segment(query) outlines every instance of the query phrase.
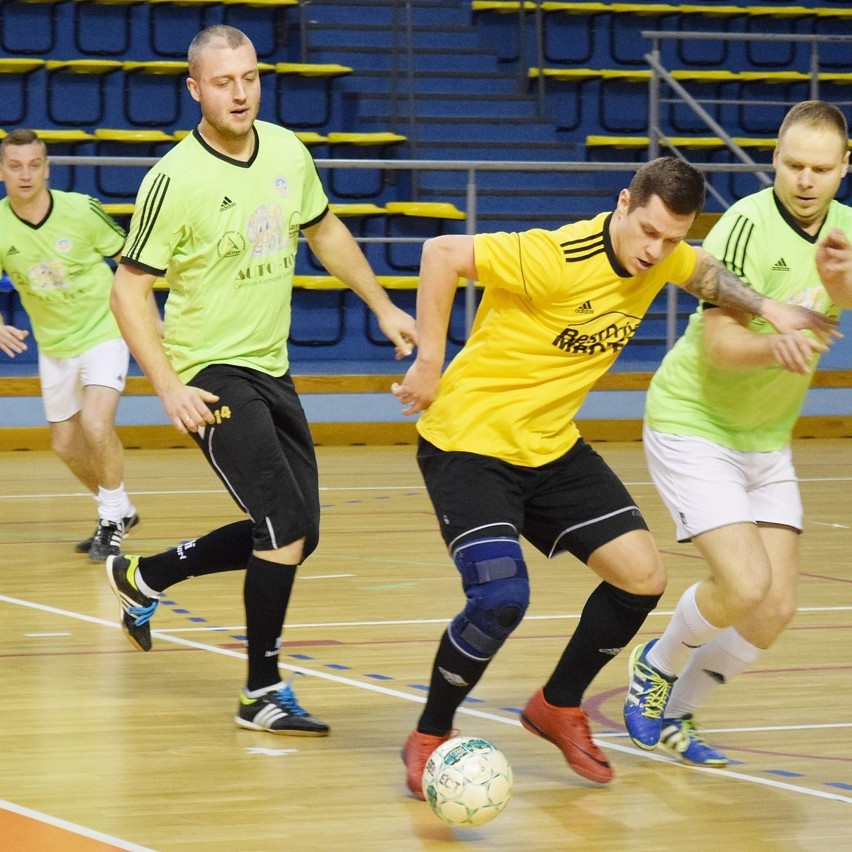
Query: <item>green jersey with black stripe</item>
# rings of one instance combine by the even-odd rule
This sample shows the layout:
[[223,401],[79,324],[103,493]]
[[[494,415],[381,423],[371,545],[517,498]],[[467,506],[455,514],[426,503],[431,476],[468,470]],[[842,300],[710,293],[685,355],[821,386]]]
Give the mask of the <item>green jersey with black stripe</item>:
[[328,201],[314,163],[308,151],[290,130],[260,120],[255,123],[256,147],[249,162],[233,160],[211,149],[196,130],[172,149],[146,175],[139,191],[122,262],[164,278],[170,290],[165,309],[165,351],[177,374],[186,382],[210,364],[223,363],[247,367],[276,376],[284,375],[289,365],[286,341],[290,330],[292,285],[299,230],[318,222],[328,210]]
[[120,332],[110,309],[109,297],[113,273],[104,258],[117,255],[121,250],[125,236],[125,230],[106,214],[97,199],[79,193],[50,190],[51,203],[47,214],[41,222],[34,224],[21,219],[14,213],[7,197],[0,202],[0,264],[12,282],[30,319],[34,335],[41,352],[56,358],[73,358],[107,340],[120,337]]
[[[702,305],[691,317],[685,333],[666,356],[651,382],[646,403],[646,421],[653,430],[674,434],[703,437],[728,448],[744,452],[778,451],[789,443],[814,373],[803,375],[788,372],[779,365],[725,370],[712,365],[704,342]],[[852,241],[852,209],[834,200],[818,234],[813,236],[800,229],[769,187],[733,204],[709,233],[703,246],[758,292],[782,302],[801,305],[836,318],[841,314],[820,281],[816,265],[816,247],[831,228],[840,227]],[[774,333],[773,327],[760,317],[753,317],[749,327],[756,333]],[[814,355],[814,370],[819,359]]]

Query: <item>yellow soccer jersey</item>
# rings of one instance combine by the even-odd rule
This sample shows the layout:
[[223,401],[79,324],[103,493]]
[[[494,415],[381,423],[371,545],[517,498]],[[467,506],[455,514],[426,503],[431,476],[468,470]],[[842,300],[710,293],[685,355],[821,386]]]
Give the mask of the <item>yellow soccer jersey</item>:
[[593,385],[609,368],[636,331],[643,315],[666,282],[683,283],[694,273],[695,251],[683,242],[668,257],[642,276],[631,276],[616,259],[609,235],[610,213],[550,231],[536,229],[521,233],[477,234],[474,245],[478,280],[486,287],[469,340],[444,373],[437,398],[418,421],[418,431],[427,440],[444,451],[462,451],[491,456],[519,466],[538,467],[564,455],[580,437],[573,419]]

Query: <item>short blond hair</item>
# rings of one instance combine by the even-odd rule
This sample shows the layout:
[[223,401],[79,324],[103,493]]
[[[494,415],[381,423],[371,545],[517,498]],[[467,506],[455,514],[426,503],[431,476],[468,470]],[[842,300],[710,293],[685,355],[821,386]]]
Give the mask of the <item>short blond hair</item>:
[[783,120],[778,132],[778,139],[781,140],[790,127],[800,124],[806,124],[815,129],[822,130],[834,130],[844,141],[847,146],[849,139],[847,121],[842,111],[836,105],[815,99],[798,103],[789,110]]
[[189,76],[194,77],[200,58],[201,53],[214,42],[220,42],[229,48],[235,49],[247,44],[252,45],[251,41],[243,32],[236,28],[225,24],[217,24],[208,27],[198,33],[194,38],[189,46],[187,55]]

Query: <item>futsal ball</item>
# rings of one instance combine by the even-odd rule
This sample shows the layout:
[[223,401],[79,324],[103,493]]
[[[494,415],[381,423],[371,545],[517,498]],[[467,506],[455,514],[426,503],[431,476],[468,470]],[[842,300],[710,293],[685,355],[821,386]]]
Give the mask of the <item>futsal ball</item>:
[[506,807],[511,795],[513,777],[511,768],[504,754],[484,739],[461,736],[451,739],[440,745],[429,757],[422,776],[422,787],[426,800],[436,815],[451,825],[466,827],[480,826],[495,818]]

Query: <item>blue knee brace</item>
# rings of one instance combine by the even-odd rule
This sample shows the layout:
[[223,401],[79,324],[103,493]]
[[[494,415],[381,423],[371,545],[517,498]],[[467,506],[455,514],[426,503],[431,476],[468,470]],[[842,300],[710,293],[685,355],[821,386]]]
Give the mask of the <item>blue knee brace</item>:
[[452,554],[461,576],[467,599],[466,607],[452,622],[449,629],[450,638],[463,653],[475,659],[486,660],[492,658],[524,616],[529,603],[530,593],[527,569],[518,539],[496,538],[471,541],[460,547]]

